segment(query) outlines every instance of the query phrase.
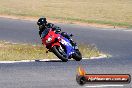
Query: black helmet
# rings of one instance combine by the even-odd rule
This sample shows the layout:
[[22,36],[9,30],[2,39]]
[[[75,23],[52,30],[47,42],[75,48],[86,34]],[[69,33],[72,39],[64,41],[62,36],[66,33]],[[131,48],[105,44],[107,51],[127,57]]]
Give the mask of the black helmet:
[[47,22],[45,17],[42,17],[41,19],[40,17],[37,23],[38,26],[46,25]]

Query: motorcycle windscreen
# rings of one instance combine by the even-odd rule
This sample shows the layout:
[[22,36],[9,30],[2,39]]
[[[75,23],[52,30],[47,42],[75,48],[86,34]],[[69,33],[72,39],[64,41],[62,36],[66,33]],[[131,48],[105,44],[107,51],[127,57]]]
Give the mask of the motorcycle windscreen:
[[66,54],[67,52],[68,57],[74,53],[74,51],[73,47],[70,42],[67,38],[63,38],[62,37],[61,42],[66,48],[66,52],[67,50]]

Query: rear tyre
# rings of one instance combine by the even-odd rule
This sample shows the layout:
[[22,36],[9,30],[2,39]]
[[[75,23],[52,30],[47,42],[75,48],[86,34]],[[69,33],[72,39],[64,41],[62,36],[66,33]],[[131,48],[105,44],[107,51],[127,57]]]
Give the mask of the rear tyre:
[[55,46],[52,48],[52,52],[60,59],[64,62],[67,62],[68,60],[68,59],[64,51],[61,51],[59,46]]
[[77,62],[78,61],[82,60],[82,55],[78,49],[77,48],[76,53],[73,54],[73,60],[74,58]]

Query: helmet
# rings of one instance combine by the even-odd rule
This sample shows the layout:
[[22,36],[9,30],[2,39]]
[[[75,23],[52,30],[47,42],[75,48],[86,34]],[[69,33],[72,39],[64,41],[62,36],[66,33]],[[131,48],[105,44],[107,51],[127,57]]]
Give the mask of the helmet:
[[40,17],[37,23],[38,26],[42,25],[46,25],[47,22],[45,17],[42,17],[41,19]]
[[39,25],[39,30],[43,30],[45,27],[47,22],[45,17],[41,17],[43,18],[39,18],[37,22],[38,27]]

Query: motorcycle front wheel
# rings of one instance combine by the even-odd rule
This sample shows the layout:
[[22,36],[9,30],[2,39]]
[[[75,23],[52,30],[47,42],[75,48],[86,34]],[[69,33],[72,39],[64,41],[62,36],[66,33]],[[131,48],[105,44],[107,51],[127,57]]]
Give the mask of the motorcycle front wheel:
[[74,58],[77,62],[78,61],[82,60],[82,54],[81,53],[77,48],[76,53],[73,54],[73,60]]
[[67,62],[68,60],[66,53],[58,46],[54,46],[52,49],[52,52],[60,59],[64,62]]

